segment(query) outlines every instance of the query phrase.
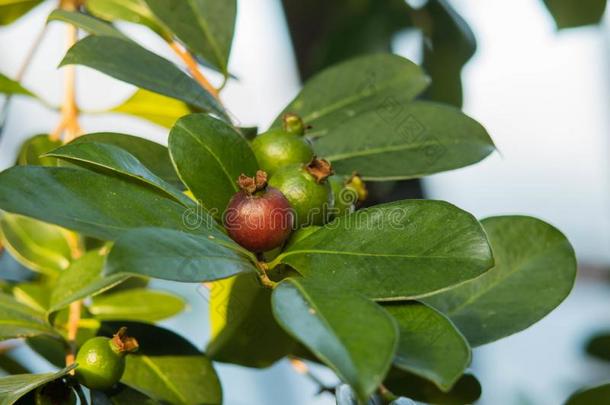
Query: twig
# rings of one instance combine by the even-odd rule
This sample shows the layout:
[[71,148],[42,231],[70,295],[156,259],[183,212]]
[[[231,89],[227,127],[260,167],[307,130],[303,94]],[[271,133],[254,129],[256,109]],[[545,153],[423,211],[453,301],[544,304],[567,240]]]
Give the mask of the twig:
[[182,59],[191,75],[205,90],[211,94],[219,101],[219,94],[218,89],[215,88],[200,71],[197,62],[189,52],[185,49],[175,40],[170,40],[168,43],[172,50]]
[[379,394],[383,400],[387,402],[391,402],[397,399],[398,397],[382,384],[381,383],[378,390]]
[[[67,339],[69,345],[65,360],[66,366],[73,364],[75,360],[76,344],[76,340],[78,332],[78,327],[81,317],[82,300],[78,300],[70,304],[69,307],[67,331]],[[66,234],[66,238],[71,251],[71,255],[72,259],[77,259],[82,256],[83,251],[81,247],[78,235],[69,231]]]
[[301,360],[295,357],[289,357],[289,360],[294,370],[298,373],[306,376],[316,384],[319,388],[318,394],[325,392],[333,393],[335,389],[329,387],[314,374],[311,371],[307,364]]

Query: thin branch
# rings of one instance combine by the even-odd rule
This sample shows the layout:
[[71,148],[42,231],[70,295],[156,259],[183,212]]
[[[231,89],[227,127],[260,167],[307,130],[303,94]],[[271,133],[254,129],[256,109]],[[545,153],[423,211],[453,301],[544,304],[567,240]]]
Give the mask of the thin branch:
[[306,363],[299,359],[291,356],[289,360],[294,370],[298,373],[306,376],[319,387],[319,394],[325,392],[333,393],[334,389],[328,386],[315,375],[311,371],[309,367]]
[[[82,300],[78,300],[70,304],[68,316],[67,335],[67,339],[69,345],[65,360],[66,366],[73,364],[75,360],[76,344],[76,340],[78,332],[78,326],[81,318]],[[71,251],[71,255],[72,259],[77,259],[82,256],[83,252],[79,237],[76,233],[68,231],[66,234],[66,238]]]
[[212,85],[202,73],[199,69],[198,63],[192,55],[180,44],[176,40],[172,40],[168,42],[168,43],[172,50],[182,59],[191,75],[205,90],[211,94],[219,101],[219,94],[218,90]]

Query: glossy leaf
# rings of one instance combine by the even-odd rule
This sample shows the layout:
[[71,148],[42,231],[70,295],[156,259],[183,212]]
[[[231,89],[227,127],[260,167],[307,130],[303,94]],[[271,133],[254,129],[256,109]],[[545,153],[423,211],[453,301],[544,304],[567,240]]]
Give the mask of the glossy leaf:
[[247,257],[248,253],[226,237],[212,235],[198,235],[158,228],[141,228],[129,232],[117,240],[109,255],[105,271],[107,275],[118,274],[124,274],[137,275],[184,282],[197,282],[212,281],[229,277],[239,273],[255,271],[254,267]]
[[45,384],[58,379],[68,374],[68,373],[77,366],[73,365],[54,373],[36,374],[25,374],[13,375],[1,378],[0,379],[0,405],[11,405],[18,401],[22,397],[28,393]]
[[145,0],[149,7],[164,24],[170,30],[192,51],[225,74],[228,74],[227,67],[234,30],[237,7],[236,0],[188,0],[184,1],[162,0]]
[[78,64],[87,66],[120,80],[163,95],[181,100],[205,111],[214,113],[228,120],[223,108],[213,96],[206,91],[193,79],[180,70],[176,65],[131,41],[123,40],[115,37],[101,36],[89,36],[75,44],[68,52],[59,66]]
[[597,358],[605,361],[610,362],[610,333],[602,333],[594,336],[587,342],[586,346],[586,350],[588,354]]
[[170,132],[169,141],[169,150],[177,172],[182,180],[196,197],[215,217],[220,218],[224,212],[231,197],[238,191],[237,180],[241,173],[253,176],[258,168],[258,164],[249,143],[234,128],[219,120],[204,114],[193,114],[180,119]]
[[183,311],[185,307],[185,302],[175,295],[165,292],[146,289],[131,289],[124,291],[98,296],[93,299],[92,303],[88,308],[89,312],[97,319],[102,320],[128,320],[153,322],[169,318]]
[[562,302],[572,289],[576,273],[576,261],[574,251],[569,242],[562,233],[550,225],[535,218],[519,216],[485,218],[482,223],[490,241],[496,262],[495,267],[481,277],[447,291],[423,300],[448,316],[473,346],[482,345],[523,330],[541,319]]
[[271,290],[262,287],[255,274],[243,274],[232,278],[215,282],[211,286],[209,310],[212,336],[206,350],[207,355],[214,361],[233,363],[248,367],[267,367],[289,354],[295,345],[295,341],[284,332],[273,316],[271,309]]
[[134,156],[125,150],[119,147],[105,143],[89,142],[77,142],[75,143],[70,143],[47,153],[45,156],[55,157],[72,163],[78,165],[112,171],[144,183],[150,186],[187,207],[194,206],[192,200],[186,196],[179,190],[155,175]]
[[[319,73],[307,82],[297,97],[283,111],[299,114],[306,124],[313,127],[308,136],[316,137],[327,135],[332,128],[339,126],[368,111],[375,111],[388,100],[401,104],[412,100],[427,87],[429,80],[422,70],[415,64],[399,56],[388,54],[376,54],[363,56],[338,64]],[[274,126],[280,126],[282,113],[275,121]]]
[[125,150],[135,157],[145,166],[160,178],[177,187],[182,187],[182,184],[178,178],[170,158],[168,149],[164,146],[140,137],[125,134],[115,133],[93,133],[75,139],[72,143],[78,143],[89,142],[102,143],[116,146]]
[[146,26],[157,32],[162,33],[163,31],[158,21],[146,4],[144,0],[88,0],[86,3],[87,10],[94,16],[110,21],[122,20]]
[[121,384],[118,389],[114,389],[110,392],[106,392],[91,390],[91,400],[93,404],[98,405],[160,405],[161,403],[132,388]]
[[466,340],[447,318],[433,309],[422,304],[414,302],[391,303],[384,307],[397,322],[399,329],[399,342],[394,362],[395,366],[425,378],[433,382],[443,391],[448,391],[461,376],[470,363],[471,357],[470,348]]
[[50,275],[56,275],[70,265],[71,257],[71,249],[68,240],[68,231],[55,226],[26,217],[4,213],[0,219],[1,241],[14,258],[26,267],[35,271]]
[[126,357],[126,367],[121,382],[141,392],[154,399],[180,405],[220,404],[222,399],[221,389],[218,378],[209,359],[185,339],[166,329],[151,325],[129,322],[119,322],[106,325],[105,330],[112,334],[122,326],[127,326],[129,335],[137,337],[140,346],[138,352]]
[[106,256],[98,251],[90,251],[72,263],[70,267],[59,276],[50,299],[49,313],[55,312],[67,306],[74,301],[99,294],[119,284],[128,278],[124,275],[115,275],[107,277],[103,276],[102,272]]
[[[183,205],[161,195],[157,192],[128,180],[100,174],[86,170],[71,168],[15,167],[0,173],[0,209],[28,216],[59,225],[99,239],[110,240],[115,239],[129,229],[150,226],[157,226],[176,229],[187,229],[183,217],[188,214]],[[205,212],[199,212],[196,217],[202,222],[198,232],[214,232],[216,226]]]
[[340,378],[351,386],[361,400],[367,399],[379,385],[389,368],[396,349],[398,338],[397,326],[392,318],[378,305],[361,296],[342,290],[332,291],[300,280],[288,278],[281,283],[273,290],[272,303],[274,316],[285,330],[309,349],[325,364],[335,371]]
[[478,162],[494,151],[494,144],[484,128],[474,120],[452,107],[428,102],[415,102],[404,104],[398,104],[387,98],[376,110],[360,114],[325,135],[314,140],[314,149],[318,155],[323,156],[331,162],[336,173],[348,175],[356,171],[367,180],[385,180],[413,178],[466,166]]
[[602,18],[607,4],[607,0],[542,0],[554,19],[558,29],[570,28],[593,24],[599,24]]
[[58,139],[57,140],[51,139],[49,135],[45,134],[39,134],[28,139],[23,143],[18,154],[17,164],[22,165],[53,166],[57,166],[57,159],[49,157],[42,157],[45,153],[62,145],[62,141]]
[[127,36],[110,24],[106,22],[86,14],[78,12],[64,10],[62,9],[57,9],[50,14],[47,20],[49,21],[60,21],[74,25],[93,35],[98,35],[116,37],[122,39],[129,39]]
[[46,312],[49,306],[51,289],[53,284],[47,281],[47,283],[41,282],[30,282],[20,283],[14,286],[12,290],[12,294],[17,301],[28,306],[33,309],[40,312]]
[[142,89],[138,89],[131,97],[121,104],[110,111],[139,117],[164,127],[171,128],[179,118],[190,113],[190,110],[186,104],[172,98],[167,97]]
[[3,340],[41,335],[58,336],[57,332],[48,324],[44,318],[44,314],[16,301],[13,297],[5,294],[0,294],[0,327],[0,340]]
[[[31,97],[37,97],[33,93],[24,87],[18,82],[9,78],[3,74],[0,73],[0,94],[13,95],[23,95]],[[2,5],[0,2],[0,15],[2,12]]]
[[606,383],[592,388],[586,389],[581,390],[573,394],[567,401],[565,405],[600,405],[607,404],[610,397],[610,383]]
[[42,0],[0,0],[0,26],[7,25],[12,23],[24,15],[28,12],[33,8],[42,2]]
[[493,258],[483,229],[473,216],[446,202],[423,200],[405,200],[364,209],[349,215],[340,217],[308,237],[292,245],[270,264],[288,263],[305,277],[327,285],[360,293],[375,299],[403,299],[419,297],[438,291],[481,275],[493,265]]
[[385,379],[383,383],[391,392],[397,395],[411,398],[412,400],[424,403],[450,405],[463,405],[475,403],[481,397],[481,386],[477,379],[471,374],[467,374],[461,377],[455,384],[451,390],[447,392],[443,392],[431,382],[427,380],[407,372],[393,368]]

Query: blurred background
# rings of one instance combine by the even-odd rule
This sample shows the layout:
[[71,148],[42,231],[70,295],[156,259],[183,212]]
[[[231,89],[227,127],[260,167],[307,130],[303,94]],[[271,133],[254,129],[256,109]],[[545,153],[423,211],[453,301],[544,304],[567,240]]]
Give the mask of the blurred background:
[[[399,196],[419,196],[450,201],[482,218],[502,214],[530,214],[551,223],[564,232],[575,247],[579,260],[579,277],[570,298],[546,318],[524,332],[475,350],[472,368],[484,387],[480,404],[560,404],[576,389],[610,380],[610,366],[587,355],[584,348],[593,334],[610,331],[610,144],[610,33],[607,14],[600,24],[560,30],[541,0],[454,0],[449,2],[468,24],[477,41],[476,51],[470,60],[470,49],[456,45],[455,51],[468,61],[461,72],[463,89],[447,94],[433,87],[431,97],[459,104],[463,95],[463,109],[486,127],[500,151],[473,167],[427,177],[421,183],[411,182],[396,184],[391,192]],[[319,35],[337,35],[339,30],[323,30],[334,10],[308,6],[314,17],[303,11],[304,2],[272,0],[239,0],[237,26],[229,69],[240,80],[232,80],[222,94],[226,105],[243,126],[256,125],[264,130],[278,113],[298,92],[301,80],[333,61],[325,52],[341,57],[333,46],[343,49],[347,55],[360,52],[353,44],[361,39],[346,40],[350,27],[326,50],[320,48]],[[285,361],[265,370],[257,371],[229,365],[218,365],[227,404],[334,404],[332,395],[315,396],[318,386],[295,372]],[[106,131],[123,132],[166,143],[167,130],[137,118],[100,113],[126,100],[134,88],[89,69],[78,67],[78,104],[89,113],[80,120],[86,132]],[[426,62],[433,72],[439,64],[459,78],[461,67],[434,61],[426,49],[423,31],[394,20],[401,17],[394,12],[392,19],[379,18],[367,25],[351,17],[357,31],[367,38],[377,35],[383,42],[366,44],[369,49],[388,48],[419,63]],[[31,99],[15,97],[8,108],[0,149],[0,170],[12,166],[21,143],[33,134],[49,132],[57,123],[57,114]],[[65,53],[63,23],[52,23],[22,83],[56,106],[62,99],[62,73],[55,68]],[[12,26],[0,27],[0,71],[10,77],[16,76],[29,48],[54,5],[46,1]],[[155,281],[157,287],[177,291],[188,299],[191,309],[164,324],[178,329],[200,348],[209,336],[207,321],[207,292],[190,285]],[[152,50],[179,63],[164,43],[146,28],[125,23],[120,27]],[[52,367],[43,360],[32,360],[33,371],[46,371]],[[334,377],[323,369],[313,370],[330,383]],[[10,257],[2,257],[3,271],[10,271]],[[426,0],[408,2],[415,8],[425,6]],[[24,347],[15,354],[30,358],[31,354]],[[365,16],[378,18],[375,10],[365,9]],[[211,79],[221,80],[210,72]]]

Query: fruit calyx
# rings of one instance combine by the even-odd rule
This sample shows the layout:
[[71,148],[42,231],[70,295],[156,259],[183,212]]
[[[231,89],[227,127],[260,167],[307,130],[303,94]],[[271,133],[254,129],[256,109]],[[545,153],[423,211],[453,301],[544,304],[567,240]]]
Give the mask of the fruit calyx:
[[125,354],[134,352],[138,350],[139,345],[136,339],[132,337],[126,335],[127,329],[126,327],[121,327],[113,336],[111,340],[111,347],[116,353],[124,355]]
[[248,195],[252,195],[259,191],[264,190],[267,186],[267,173],[259,169],[254,177],[249,177],[244,174],[241,174],[238,179],[237,182],[241,190]]
[[322,183],[330,176],[334,173],[331,165],[327,160],[314,157],[312,161],[304,168],[315,180],[318,184]]
[[366,200],[368,196],[368,190],[365,183],[360,175],[355,172],[353,172],[350,178],[346,181],[345,185],[354,189],[358,196],[358,202],[362,203],[362,202]]
[[301,117],[296,114],[292,113],[287,113],[282,116],[283,129],[287,132],[291,134],[300,135],[304,135],[306,129],[307,129],[302,120]]

